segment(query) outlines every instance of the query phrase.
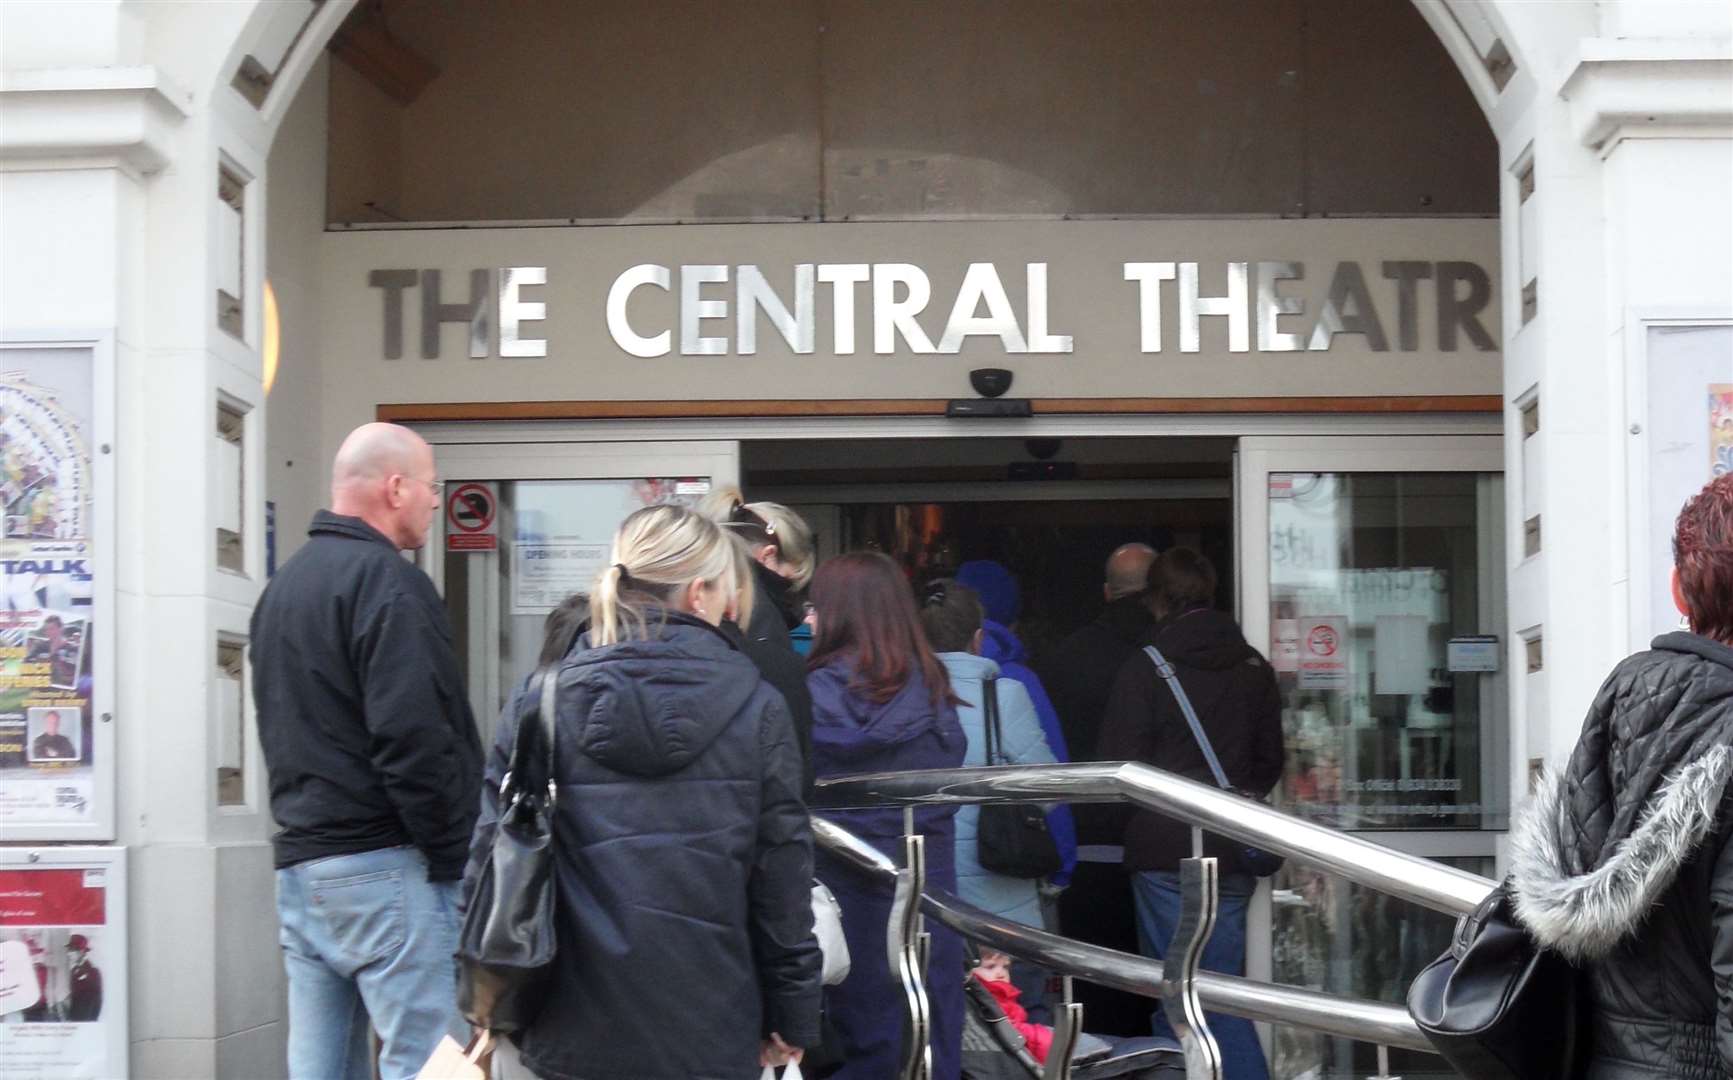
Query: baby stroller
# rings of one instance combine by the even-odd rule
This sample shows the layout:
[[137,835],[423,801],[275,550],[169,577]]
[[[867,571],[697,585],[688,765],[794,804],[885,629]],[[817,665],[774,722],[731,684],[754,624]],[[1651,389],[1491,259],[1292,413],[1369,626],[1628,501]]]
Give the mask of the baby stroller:
[[[966,1080],[1041,1080],[1043,1068],[1028,1051],[1024,1040],[992,996],[976,979],[965,975],[965,1020],[962,1041],[962,1077]],[[1079,1080],[1105,1080],[1112,1077],[1127,1080],[1183,1080],[1185,1073],[1182,1051],[1172,1040],[1154,1038],[1128,1039],[1113,1043],[1087,1034],[1073,1053],[1071,1075]]]

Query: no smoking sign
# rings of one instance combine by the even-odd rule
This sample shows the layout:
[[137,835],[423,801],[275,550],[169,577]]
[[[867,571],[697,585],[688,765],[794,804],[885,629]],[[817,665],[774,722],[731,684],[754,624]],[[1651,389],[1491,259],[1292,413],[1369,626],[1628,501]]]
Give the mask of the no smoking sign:
[[492,483],[468,482],[456,486],[446,498],[446,550],[460,552],[497,551],[498,526],[497,494]]

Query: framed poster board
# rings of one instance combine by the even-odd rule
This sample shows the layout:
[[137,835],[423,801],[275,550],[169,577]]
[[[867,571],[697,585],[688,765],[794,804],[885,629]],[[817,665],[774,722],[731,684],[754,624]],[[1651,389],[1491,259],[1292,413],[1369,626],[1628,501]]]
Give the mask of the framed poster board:
[[1647,314],[1633,319],[1627,391],[1630,450],[1627,461],[1630,502],[1630,648],[1645,649],[1654,636],[1683,627],[1671,595],[1672,537],[1679,509],[1711,479],[1733,471],[1733,316]]
[[117,847],[0,848],[0,1075],[60,1080],[108,1080],[128,1075],[127,887],[125,849]]
[[103,841],[114,839],[114,496],[113,441],[114,419],[112,339],[106,335],[0,340],[0,842]]

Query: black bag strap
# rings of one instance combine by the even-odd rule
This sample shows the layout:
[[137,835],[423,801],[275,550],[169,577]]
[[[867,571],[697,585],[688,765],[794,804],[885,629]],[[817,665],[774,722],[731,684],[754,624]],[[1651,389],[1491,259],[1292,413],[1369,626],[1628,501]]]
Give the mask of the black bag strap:
[[999,764],[994,758],[1003,756],[1003,742],[996,688],[997,676],[988,676],[982,679],[983,695],[983,705],[986,765]]
[[530,751],[526,747],[535,740],[525,737],[539,731],[543,751],[541,775],[546,779],[547,806],[552,807],[556,800],[557,787],[555,743],[558,677],[558,664],[541,668],[534,674],[521,701],[528,703],[521,711],[511,757],[499,788],[500,801],[508,805],[522,794],[518,789],[525,777],[534,775],[528,770]]
[[1170,688],[1219,787],[1228,790],[1233,790],[1192,704],[1178,678],[1175,670],[1154,644],[1145,646],[1143,651],[1155,663],[1158,673]]

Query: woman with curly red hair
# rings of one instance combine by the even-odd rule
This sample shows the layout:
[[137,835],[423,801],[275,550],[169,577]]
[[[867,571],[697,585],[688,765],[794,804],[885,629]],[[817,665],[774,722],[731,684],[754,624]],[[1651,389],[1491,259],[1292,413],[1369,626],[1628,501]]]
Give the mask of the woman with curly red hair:
[[1733,692],[1733,475],[1718,477],[1687,503],[1676,521],[1672,594],[1690,629],[1661,635],[1648,650],[1619,663],[1598,694],[1564,773],[1546,779],[1513,833],[1513,883],[1518,917],[1541,943],[1572,959],[1582,969],[1590,1017],[1584,1045],[1588,1080],[1665,1077],[1698,1080],[1733,1076]]

